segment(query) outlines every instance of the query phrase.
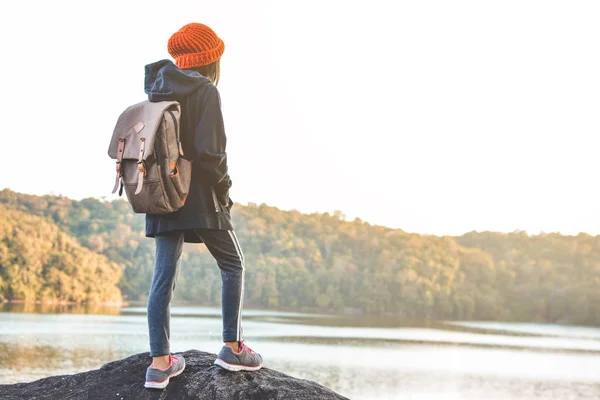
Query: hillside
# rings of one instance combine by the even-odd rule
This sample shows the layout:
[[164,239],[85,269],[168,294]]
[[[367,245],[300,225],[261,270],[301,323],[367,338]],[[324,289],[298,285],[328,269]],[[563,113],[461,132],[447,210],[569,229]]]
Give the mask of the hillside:
[[[451,319],[490,319],[558,322],[600,325],[600,260],[600,238],[587,235],[572,236],[550,235],[529,236],[521,232],[508,234],[475,232],[459,237],[442,237],[412,234],[359,221],[346,222],[339,215],[319,214],[303,214],[293,211],[283,211],[264,205],[235,206],[233,210],[234,221],[248,265],[245,305],[252,307],[283,307],[291,309],[352,310],[374,313],[390,313],[403,316]],[[77,201],[55,196],[32,196],[5,190],[0,192],[0,202],[5,208],[50,219],[62,230],[76,238],[82,246],[120,265],[123,271],[117,284],[126,299],[145,299],[152,276],[154,241],[144,237],[144,216],[133,214],[125,201],[104,202],[96,199]],[[220,277],[214,261],[202,245],[186,245],[175,299],[216,306],[220,301]]]
[[116,286],[121,276],[121,268],[115,263],[108,261],[107,258],[81,246],[78,241],[63,232],[53,223],[41,217],[8,209],[0,204],[0,300],[11,299],[27,301],[37,301],[71,303],[121,302],[121,293]]

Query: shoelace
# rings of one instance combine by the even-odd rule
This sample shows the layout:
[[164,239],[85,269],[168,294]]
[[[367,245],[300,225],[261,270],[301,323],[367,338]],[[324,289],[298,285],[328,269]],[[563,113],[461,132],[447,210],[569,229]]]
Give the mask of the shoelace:
[[238,352],[242,353],[246,348],[251,354],[256,354],[251,348],[246,345],[244,340],[243,339],[240,343],[240,351]]

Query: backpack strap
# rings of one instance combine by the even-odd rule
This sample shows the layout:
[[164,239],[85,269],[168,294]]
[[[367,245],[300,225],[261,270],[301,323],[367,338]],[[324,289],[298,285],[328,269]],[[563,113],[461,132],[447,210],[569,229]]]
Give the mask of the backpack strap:
[[[123,156],[125,144],[125,139],[120,137],[119,142],[117,155],[116,168],[116,175],[115,184],[112,192],[113,194],[117,191],[119,184],[120,179],[121,181],[122,175],[122,169],[121,164]],[[121,191],[120,194],[122,193]]]
[[142,189],[144,178],[146,174],[146,167],[143,158],[145,150],[145,138],[140,138],[141,143],[139,156],[137,164],[138,164],[138,172],[139,170],[138,182],[137,187],[135,193],[136,195],[140,193]]

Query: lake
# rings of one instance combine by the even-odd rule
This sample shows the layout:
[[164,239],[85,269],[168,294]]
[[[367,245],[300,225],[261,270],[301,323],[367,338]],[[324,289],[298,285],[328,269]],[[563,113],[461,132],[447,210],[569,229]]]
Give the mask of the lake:
[[[600,329],[542,324],[480,322],[409,321],[387,317],[341,316],[307,314],[260,310],[245,310],[243,327],[247,343],[265,357],[265,366],[300,378],[313,380],[351,399],[478,400],[511,399],[600,399]],[[75,308],[26,305],[3,305],[0,309],[0,384],[30,381],[52,375],[76,373],[98,368],[104,363],[149,350],[145,307],[99,308],[90,311]],[[172,308],[171,336],[173,352],[195,349],[216,353],[220,349],[221,325],[220,308],[178,306]]]

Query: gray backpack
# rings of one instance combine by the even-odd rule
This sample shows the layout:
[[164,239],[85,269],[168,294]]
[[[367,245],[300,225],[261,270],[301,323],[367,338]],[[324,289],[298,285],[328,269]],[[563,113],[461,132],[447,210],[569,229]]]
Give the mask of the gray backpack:
[[167,214],[180,209],[184,204],[188,195],[192,168],[191,161],[184,159],[179,133],[181,108],[178,102],[174,101],[153,102],[145,101],[128,107],[120,116],[115,127],[108,151],[110,158],[116,159],[117,173],[113,194],[119,189],[119,195],[122,195],[123,187],[134,212],[150,214]]

